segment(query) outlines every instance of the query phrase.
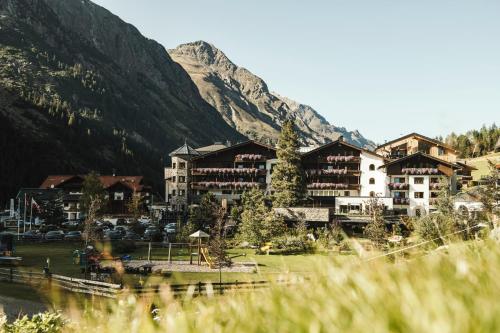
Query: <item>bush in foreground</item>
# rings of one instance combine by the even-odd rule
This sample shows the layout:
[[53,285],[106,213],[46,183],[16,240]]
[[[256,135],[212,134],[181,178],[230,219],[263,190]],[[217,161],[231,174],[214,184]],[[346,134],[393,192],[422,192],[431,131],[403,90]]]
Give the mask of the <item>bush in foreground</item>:
[[151,313],[151,303],[129,296],[102,311],[73,312],[71,323],[79,323],[67,331],[74,332],[143,332],[308,332],[455,332],[500,332],[500,309],[497,304],[500,292],[500,250],[498,243],[470,242],[451,246],[446,251],[436,251],[424,257],[394,265],[380,258],[372,261],[360,259],[342,263],[333,263],[331,257],[318,261],[315,272],[306,279],[290,276],[290,282],[299,281],[291,286],[277,285],[267,290],[208,298],[174,300],[166,288],[159,299],[155,301],[158,308],[155,321]]

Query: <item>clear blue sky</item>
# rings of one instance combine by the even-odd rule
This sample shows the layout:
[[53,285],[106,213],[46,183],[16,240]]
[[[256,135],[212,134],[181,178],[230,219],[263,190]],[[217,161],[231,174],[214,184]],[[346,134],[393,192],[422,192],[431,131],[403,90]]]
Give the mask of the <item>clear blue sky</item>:
[[233,62],[250,70],[264,79],[272,90],[313,107],[333,124],[359,130],[365,136],[377,142],[397,137],[401,134],[415,131],[432,137],[479,127],[484,123],[500,123],[500,1],[462,0],[342,0],[321,1],[263,0],[242,1],[238,0],[94,0],[135,26],[146,36],[156,40],[169,49],[189,41],[205,40],[224,51]]

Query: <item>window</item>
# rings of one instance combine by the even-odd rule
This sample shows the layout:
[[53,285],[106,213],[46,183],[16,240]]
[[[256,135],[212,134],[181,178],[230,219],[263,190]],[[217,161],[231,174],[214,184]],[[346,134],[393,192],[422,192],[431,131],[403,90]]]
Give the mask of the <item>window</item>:
[[369,170],[372,171],[376,170],[375,169],[375,165],[374,164],[370,164],[369,166]]
[[244,165],[242,164],[238,164],[237,167],[239,169],[243,169],[244,167]]
[[181,212],[182,211],[185,211],[185,206],[183,203],[180,207]]
[[172,182],[176,182],[176,176],[173,176],[172,178]]
[[375,197],[375,192],[373,191],[371,191],[369,195],[371,196],[369,197]]
[[259,168],[261,170],[265,169],[265,165],[261,165],[263,164],[259,165],[258,169]]
[[176,196],[176,190],[172,190],[172,195],[173,197]]
[[350,195],[350,191],[344,191],[344,196],[349,197]]
[[414,198],[419,199],[423,199],[424,197],[424,192],[415,192],[414,194]]
[[230,190],[222,190],[222,194],[229,195],[233,194],[232,193],[232,191]]
[[124,200],[124,193],[122,192],[115,192],[114,195],[114,200],[116,201],[120,201]]
[[180,162],[179,165],[180,170],[181,169],[185,169],[186,167],[186,163],[184,162]]
[[175,169],[176,168],[176,164],[174,161],[172,164],[172,168]]
[[179,183],[185,183],[186,181],[186,177],[184,176],[179,176]]
[[424,182],[424,178],[422,177],[415,177],[414,180],[414,184],[423,184]]
[[439,183],[439,178],[433,177],[430,179],[430,183],[432,184]]
[[443,147],[438,147],[438,155],[441,156],[445,154],[444,149]]
[[406,181],[404,177],[395,177],[394,179],[394,183],[405,183]]
[[374,178],[370,178],[369,180],[369,184],[373,185],[374,183],[375,185],[375,179]]
[[421,209],[417,208],[415,211],[415,215],[418,217],[422,216],[421,215]]
[[184,196],[185,194],[185,190],[179,190],[179,196]]

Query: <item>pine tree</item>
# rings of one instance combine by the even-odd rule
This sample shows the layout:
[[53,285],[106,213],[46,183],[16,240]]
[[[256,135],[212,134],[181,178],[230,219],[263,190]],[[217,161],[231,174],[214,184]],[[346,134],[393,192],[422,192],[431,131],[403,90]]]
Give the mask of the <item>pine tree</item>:
[[292,121],[286,120],[283,125],[277,147],[277,164],[274,166],[271,185],[274,192],[273,199],[273,207],[287,207],[296,206],[305,195],[305,188],[303,172],[301,165],[301,159],[299,151],[299,139],[297,134],[294,130],[294,126]]
[[241,223],[238,230],[238,238],[249,243],[257,246],[262,245],[264,241],[262,233],[262,225],[268,213],[268,209],[265,204],[265,200],[264,193],[257,189],[253,189],[245,192],[242,196],[242,204]]

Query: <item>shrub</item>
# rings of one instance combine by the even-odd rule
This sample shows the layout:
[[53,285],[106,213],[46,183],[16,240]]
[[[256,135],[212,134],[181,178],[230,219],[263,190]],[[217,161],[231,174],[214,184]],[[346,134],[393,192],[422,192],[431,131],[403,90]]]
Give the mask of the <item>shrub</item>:
[[311,241],[298,236],[290,235],[286,235],[273,239],[272,244],[273,245],[269,252],[271,254],[284,254],[288,255],[293,254],[312,253],[314,249],[313,245]]
[[[55,333],[62,332],[64,327],[67,323],[60,313],[43,313],[39,314],[35,314],[30,319],[28,316],[24,316],[18,319],[11,324],[5,325],[5,333]],[[0,330],[1,333],[1,327]]]

